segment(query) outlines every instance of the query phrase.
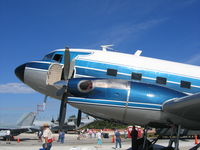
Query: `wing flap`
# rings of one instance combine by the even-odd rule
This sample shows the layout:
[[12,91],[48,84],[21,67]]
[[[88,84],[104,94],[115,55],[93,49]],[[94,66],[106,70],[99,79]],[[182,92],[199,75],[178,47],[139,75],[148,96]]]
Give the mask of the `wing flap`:
[[171,113],[178,116],[183,117],[190,120],[196,121],[200,121],[200,93],[196,93],[198,94],[195,94],[187,96],[181,98],[177,98],[170,101],[164,103],[163,106],[163,111],[166,112]]

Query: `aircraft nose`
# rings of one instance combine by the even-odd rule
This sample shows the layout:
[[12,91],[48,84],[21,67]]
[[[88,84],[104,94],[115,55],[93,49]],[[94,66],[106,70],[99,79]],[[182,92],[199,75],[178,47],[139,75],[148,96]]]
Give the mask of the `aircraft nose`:
[[23,82],[24,82],[24,73],[26,65],[27,64],[24,64],[19,66],[15,69],[15,73],[18,78]]

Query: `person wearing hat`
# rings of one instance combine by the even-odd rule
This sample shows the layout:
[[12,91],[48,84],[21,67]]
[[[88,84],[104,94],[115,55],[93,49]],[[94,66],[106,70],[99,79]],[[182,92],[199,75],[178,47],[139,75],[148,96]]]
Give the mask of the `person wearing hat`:
[[46,123],[44,123],[43,128],[43,136],[42,137],[43,145],[42,145],[45,150],[50,150],[52,146],[53,139],[51,130],[49,129],[49,125]]
[[138,132],[135,127],[134,125],[132,128],[131,135],[130,133],[132,140],[132,150],[137,150],[138,148],[137,142]]

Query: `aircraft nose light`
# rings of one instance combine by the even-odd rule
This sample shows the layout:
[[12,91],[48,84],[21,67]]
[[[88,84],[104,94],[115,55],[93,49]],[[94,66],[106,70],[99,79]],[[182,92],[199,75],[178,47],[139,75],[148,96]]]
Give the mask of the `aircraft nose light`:
[[24,82],[24,73],[26,65],[27,64],[24,64],[19,66],[15,69],[15,73],[18,78],[23,82]]

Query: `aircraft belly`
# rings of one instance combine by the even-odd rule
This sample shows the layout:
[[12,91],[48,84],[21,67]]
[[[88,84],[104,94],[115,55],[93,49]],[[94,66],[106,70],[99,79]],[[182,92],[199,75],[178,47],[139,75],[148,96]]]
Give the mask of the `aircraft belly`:
[[128,108],[127,111],[126,117],[124,119],[125,122],[131,124],[141,125],[141,126],[149,124],[151,122],[163,122],[163,123],[166,121],[162,120],[162,112],[157,110],[143,109],[132,108]]
[[82,112],[89,114],[96,117],[110,120],[116,120],[121,122],[125,119],[123,119],[124,115],[124,109],[126,108],[122,107],[109,106],[92,104],[87,104],[75,103],[71,103],[70,101],[70,105],[72,105],[72,106],[82,110]]
[[[127,112],[125,113],[125,107],[109,106],[105,106],[93,104],[73,103],[70,102],[70,106],[71,104],[72,106],[82,110],[83,112],[94,116],[97,117],[110,120],[113,120],[129,124],[146,125],[153,121],[154,122],[159,122],[160,124],[161,120],[162,113],[161,111],[149,110],[145,110],[139,109],[129,108],[126,110]],[[163,120],[162,119],[163,123],[167,123]]]

